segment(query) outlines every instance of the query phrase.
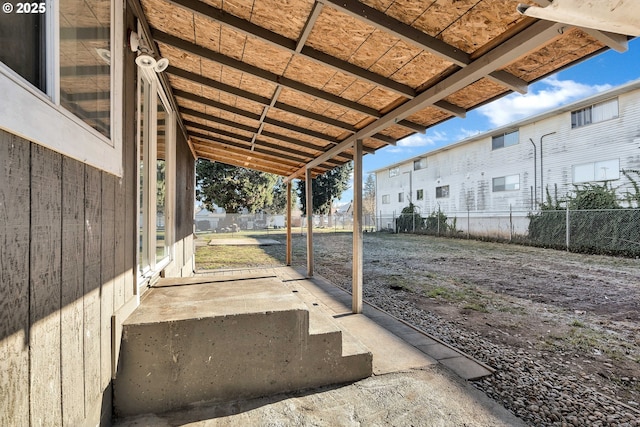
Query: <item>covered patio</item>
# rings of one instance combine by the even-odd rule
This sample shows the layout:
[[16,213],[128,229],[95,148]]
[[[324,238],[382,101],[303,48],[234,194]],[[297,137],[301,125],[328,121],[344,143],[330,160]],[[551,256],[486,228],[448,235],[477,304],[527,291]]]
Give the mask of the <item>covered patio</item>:
[[[127,0],[138,22],[127,32],[130,47],[142,72],[157,76],[177,119],[177,125],[195,158],[206,159],[285,176],[289,202],[294,178],[306,180],[307,232],[306,270],[302,273],[286,268],[270,271],[243,272],[240,276],[161,279],[151,284],[139,307],[124,323],[118,370],[114,383],[115,414],[124,416],[178,409],[203,401],[219,404],[356,381],[372,374],[429,367],[439,362],[467,380],[491,374],[491,369],[362,302],[362,157],[416,133],[423,134],[437,124],[512,92],[525,93],[529,84],[609,48],[625,51],[629,36],[526,16],[527,8],[516,9],[517,3],[494,0],[413,2],[401,1],[266,0],[262,1]],[[354,164],[352,295],[336,289],[314,277],[312,213],[314,177],[350,161]],[[287,266],[291,265],[291,203],[287,203]],[[211,380],[210,360],[218,364]],[[545,7],[549,1],[530,2]]]
[[[474,380],[493,374],[493,369],[426,333],[369,304],[363,304],[363,314],[351,313],[351,295],[321,277],[310,278],[290,267],[204,272],[191,278],[162,279],[148,291],[140,306],[124,324],[121,360],[114,391],[117,426],[202,425],[267,425],[276,419],[287,425],[306,425],[317,421],[328,425],[344,425],[350,417],[368,423],[438,423],[516,426],[522,422],[464,380]],[[286,409],[292,405],[304,406],[304,411]],[[306,320],[297,317],[298,313],[309,313]],[[312,355],[304,355],[306,348],[312,349]],[[347,363],[336,362],[336,356]]]
[[[434,126],[452,117],[464,117],[466,112],[511,92],[526,93],[529,84],[609,48],[625,52],[629,36],[610,32],[606,18],[588,28],[552,20],[527,17],[551,3],[546,0],[531,1],[528,5],[499,1],[435,1],[431,2],[330,0],[254,1],[128,0],[137,18],[137,27],[130,29],[130,46],[138,55],[138,63],[149,69],[164,57],[159,75],[172,107],[178,114],[179,128],[188,140],[194,156],[286,176],[290,196],[292,179],[310,179],[348,161],[354,163],[354,230],[361,230],[362,156],[417,133],[425,133]],[[354,233],[353,293],[352,312],[361,313],[362,268],[361,233]],[[308,232],[307,276],[313,276],[313,240],[310,220]],[[312,206],[313,185],[307,185],[307,206]],[[581,14],[599,13],[593,10],[580,10]]]

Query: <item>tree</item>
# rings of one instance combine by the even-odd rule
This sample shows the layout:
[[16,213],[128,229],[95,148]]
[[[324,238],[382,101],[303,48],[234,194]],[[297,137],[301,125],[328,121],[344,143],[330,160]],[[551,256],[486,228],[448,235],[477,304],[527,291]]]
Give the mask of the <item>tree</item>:
[[375,180],[373,174],[369,174],[364,184],[363,195],[363,213],[364,217],[370,220],[368,225],[373,224],[373,219],[375,218],[376,200],[376,185]]
[[245,207],[251,214],[273,204],[273,190],[277,180],[275,175],[235,166],[204,160],[199,160],[196,165],[197,193],[197,199],[203,202],[207,210],[213,210],[213,204],[224,208],[227,213],[239,213]]
[[[286,204],[287,196],[286,191],[287,187],[282,177],[277,177],[275,184],[273,188],[273,202],[269,206],[265,206],[265,211],[270,214],[281,214],[285,213],[286,209]],[[292,209],[296,204],[296,196],[294,192],[292,192],[291,205]]]
[[[313,179],[312,183],[313,205],[312,213],[323,215],[329,213],[334,200],[338,199],[347,188],[353,167],[350,162],[333,169]],[[306,182],[301,180],[297,182],[297,191],[301,204],[303,214],[306,215]]]

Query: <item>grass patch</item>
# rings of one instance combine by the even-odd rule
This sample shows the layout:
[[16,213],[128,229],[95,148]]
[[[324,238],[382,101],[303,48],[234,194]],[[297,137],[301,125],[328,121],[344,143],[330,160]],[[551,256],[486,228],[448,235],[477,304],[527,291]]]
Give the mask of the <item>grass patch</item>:
[[196,248],[195,261],[198,269],[235,269],[251,267],[266,267],[283,264],[286,250],[284,245],[274,245],[272,246],[202,246]]
[[584,328],[585,326],[586,325],[582,322],[576,319],[577,320],[573,320],[570,324],[570,326],[578,328]]
[[467,303],[467,304],[463,306],[463,309],[471,310],[484,313],[488,313],[489,311],[485,305],[481,303]]
[[441,286],[437,286],[437,287],[431,289],[426,292],[425,295],[426,296],[430,298],[440,298],[449,300],[451,297],[451,291],[447,288]]
[[414,291],[411,285],[411,281],[401,275],[392,275],[386,276],[383,280],[391,289],[396,290],[404,290],[410,292]]

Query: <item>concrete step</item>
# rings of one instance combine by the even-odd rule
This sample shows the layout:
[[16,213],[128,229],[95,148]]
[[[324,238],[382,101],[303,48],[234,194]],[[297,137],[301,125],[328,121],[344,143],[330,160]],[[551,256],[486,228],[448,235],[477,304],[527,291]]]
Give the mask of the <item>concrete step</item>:
[[162,280],[148,292],[138,308],[124,323],[119,367],[114,382],[114,407],[117,416],[164,412],[201,402],[220,403],[354,381],[370,376],[372,372],[372,354],[360,344],[344,339],[345,333],[315,306],[310,307],[275,277],[262,274],[254,277],[246,273],[241,277],[226,276]]
[[290,290],[306,305],[309,310],[310,333],[314,334],[323,331],[339,331],[342,341],[342,354],[344,357],[361,354],[369,352],[369,349],[359,340],[337,322],[333,319],[334,310],[326,305],[315,295],[310,292],[305,286],[301,286],[303,282],[298,281],[284,282]]

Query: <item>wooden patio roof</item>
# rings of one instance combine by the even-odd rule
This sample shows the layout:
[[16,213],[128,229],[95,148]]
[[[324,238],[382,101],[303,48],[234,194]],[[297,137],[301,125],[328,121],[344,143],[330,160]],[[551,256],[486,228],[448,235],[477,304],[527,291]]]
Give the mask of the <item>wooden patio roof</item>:
[[[170,59],[170,65],[162,76],[196,156],[286,176],[304,178],[305,168],[311,168],[313,176],[352,160],[355,139],[361,140],[366,154],[418,132],[425,132],[430,127],[514,91],[525,93],[529,84],[608,47],[624,50],[628,37],[529,18],[517,12],[518,1],[492,0],[364,0],[130,0],[156,55]],[[549,4],[541,0],[529,4]]]

